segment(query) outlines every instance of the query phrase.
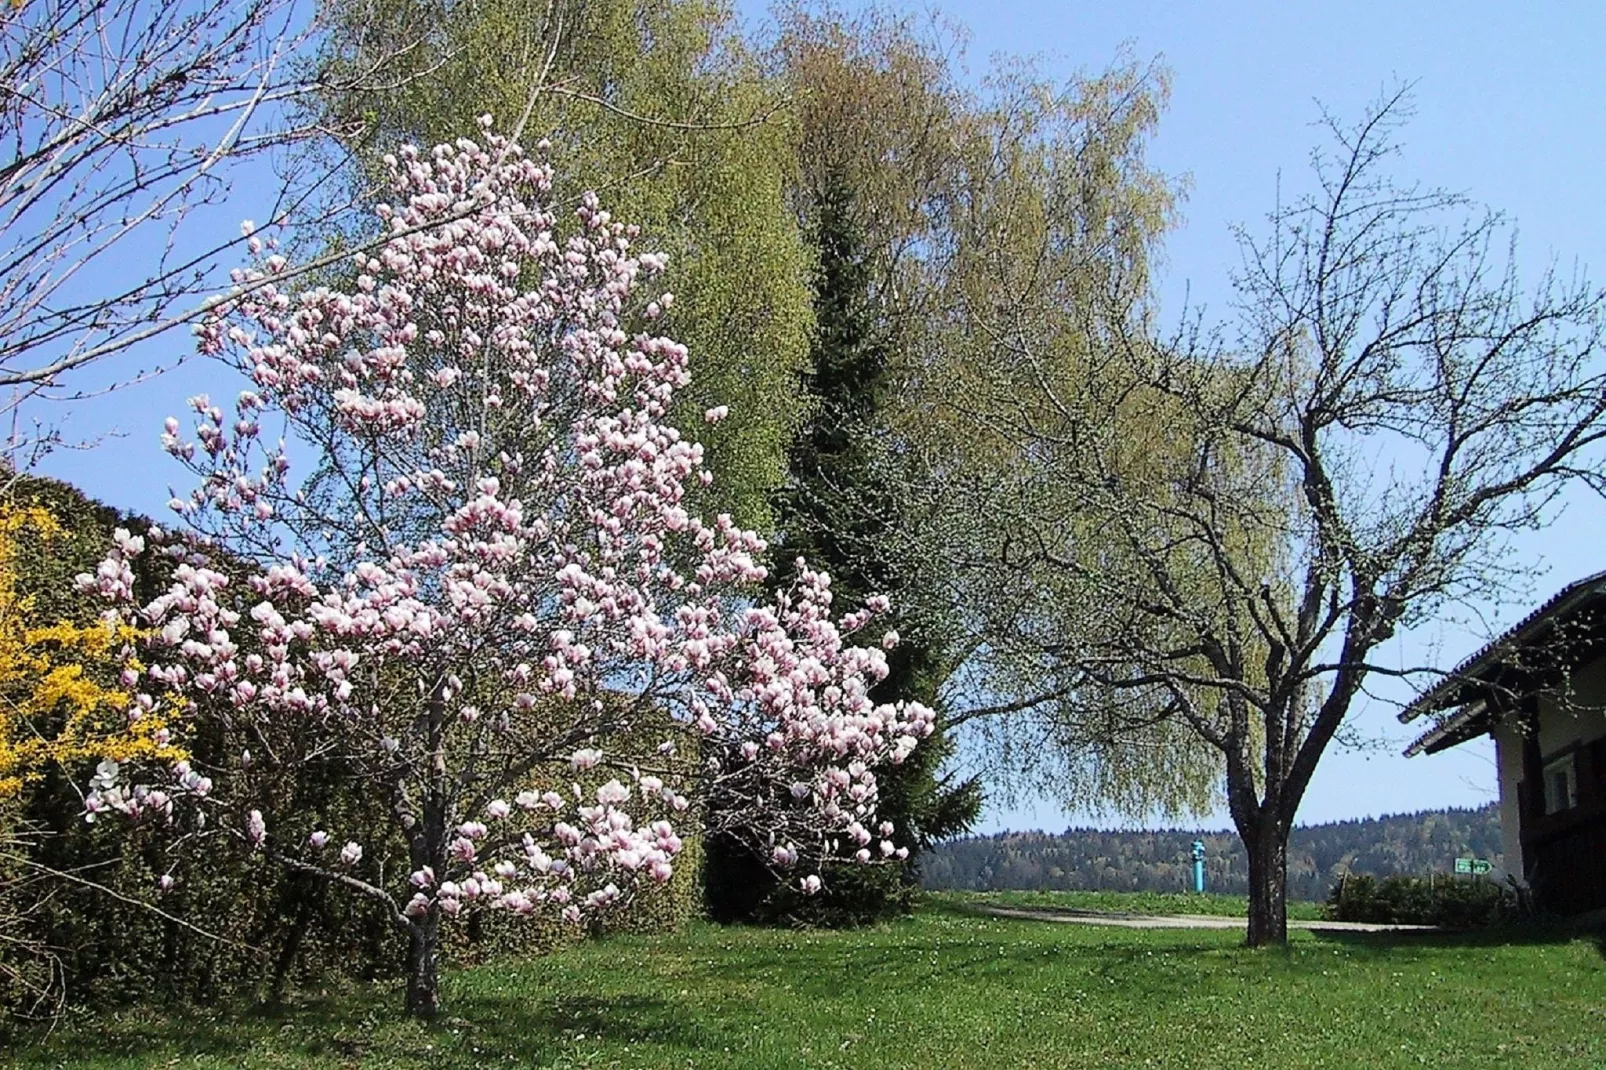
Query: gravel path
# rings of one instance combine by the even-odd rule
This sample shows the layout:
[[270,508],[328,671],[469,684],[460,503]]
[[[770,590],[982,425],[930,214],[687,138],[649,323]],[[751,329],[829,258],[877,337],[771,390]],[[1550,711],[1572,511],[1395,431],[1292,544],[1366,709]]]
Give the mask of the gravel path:
[[[1243,929],[1247,923],[1243,918],[1202,915],[1151,915],[1065,909],[1040,909],[979,906],[981,912],[994,917],[1061,923],[1139,928],[1188,929]],[[1434,931],[1432,926],[1348,922],[1291,920],[1287,921],[1289,929],[1329,932],[1355,932],[1370,933],[1383,932]]]

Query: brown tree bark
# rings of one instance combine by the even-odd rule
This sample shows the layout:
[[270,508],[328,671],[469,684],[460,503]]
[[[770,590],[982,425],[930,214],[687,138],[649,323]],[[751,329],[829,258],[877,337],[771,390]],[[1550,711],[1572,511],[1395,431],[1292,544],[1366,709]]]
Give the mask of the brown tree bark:
[[406,963],[406,1011],[411,1016],[424,1019],[434,1018],[440,1009],[439,965],[439,919],[434,907],[424,917],[411,920],[408,929],[409,939]]
[[1247,851],[1249,867],[1249,911],[1247,943],[1250,947],[1287,944],[1286,872],[1287,868],[1287,827],[1285,823],[1263,818],[1256,828],[1239,830]]

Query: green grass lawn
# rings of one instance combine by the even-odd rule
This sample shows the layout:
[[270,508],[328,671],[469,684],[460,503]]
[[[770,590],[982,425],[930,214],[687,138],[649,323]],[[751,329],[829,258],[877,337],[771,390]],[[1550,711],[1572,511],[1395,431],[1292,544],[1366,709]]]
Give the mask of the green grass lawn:
[[1296,935],[1288,950],[1248,951],[1236,932],[1117,929],[980,917],[946,896],[909,920],[861,933],[805,933],[696,926],[673,937],[617,937],[540,959],[466,969],[450,976],[447,1016],[430,1028],[401,1018],[395,988],[354,989],[275,1013],[138,1010],[67,1023],[43,1041],[5,1053],[9,1065],[111,1067],[856,1067],[1235,1067],[1606,1067],[1606,959],[1594,940],[1551,937]]
[[[1247,897],[1235,895],[1144,892],[1068,891],[998,891],[975,893],[932,893],[933,900],[980,903],[1009,908],[1095,911],[1158,915],[1191,914],[1247,918]],[[1289,919],[1318,920],[1321,916],[1320,903],[1292,900],[1288,905]]]

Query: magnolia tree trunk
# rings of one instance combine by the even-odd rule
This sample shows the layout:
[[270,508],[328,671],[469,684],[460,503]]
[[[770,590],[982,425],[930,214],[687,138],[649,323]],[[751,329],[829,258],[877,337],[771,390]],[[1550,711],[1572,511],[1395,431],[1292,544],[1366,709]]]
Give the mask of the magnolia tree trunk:
[[[444,694],[445,680],[435,681],[419,721],[424,725],[429,765],[423,774],[419,825],[409,829],[404,806],[396,810],[402,830],[410,839],[410,859],[415,873],[443,874],[447,872],[448,814],[448,790],[445,759],[445,736],[447,721]],[[439,967],[441,906],[437,899],[420,914],[408,916],[408,946],[406,968],[406,1012],[414,1018],[433,1018],[440,1008]],[[399,782],[392,787],[393,799],[405,799],[405,786]]]
[[1271,819],[1263,819],[1257,827],[1241,831],[1248,858],[1249,870],[1249,909],[1247,943],[1252,947],[1287,943],[1287,913],[1286,890],[1287,862],[1287,838],[1286,825]]
[[409,1015],[419,1018],[432,1018],[437,1014],[440,1004],[439,977],[439,952],[440,938],[438,911],[432,910],[420,918],[410,919],[408,927],[409,937],[406,966],[406,1010]]

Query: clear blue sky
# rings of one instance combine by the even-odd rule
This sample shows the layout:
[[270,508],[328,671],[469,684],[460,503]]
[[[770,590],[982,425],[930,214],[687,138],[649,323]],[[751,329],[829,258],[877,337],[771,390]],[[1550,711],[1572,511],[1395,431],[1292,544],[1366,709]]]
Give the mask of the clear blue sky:
[[[1446,186],[1507,212],[1521,225],[1520,261],[1534,274],[1550,257],[1592,265],[1606,276],[1606,220],[1600,206],[1601,177],[1606,171],[1606,6],[1596,4],[1210,3],[1058,3],[1023,0],[948,0],[937,9],[972,30],[971,71],[999,51],[1040,55],[1049,74],[1101,69],[1125,42],[1141,58],[1160,56],[1174,73],[1173,96],[1151,156],[1160,168],[1192,179],[1183,225],[1168,242],[1163,294],[1174,307],[1187,286],[1195,300],[1225,314],[1227,270],[1236,262],[1229,226],[1257,223],[1272,203],[1280,170],[1286,187],[1303,181],[1319,99],[1340,115],[1352,116],[1397,79],[1416,80],[1416,118],[1406,131],[1397,177]],[[160,420],[198,389],[230,394],[203,365],[192,367],[74,410],[65,426],[68,436],[93,437],[113,427],[127,433],[90,450],[57,452],[43,467],[105,501],[128,508],[162,511],[168,480],[181,477],[155,446]],[[1443,755],[1404,761],[1395,746],[1377,754],[1332,753],[1318,773],[1299,818],[1313,822],[1446,805],[1477,805],[1495,797],[1491,747],[1475,743]],[[1504,607],[1485,607],[1486,629],[1509,623],[1566,581],[1606,567],[1606,508],[1579,494],[1558,522],[1522,541],[1516,552],[1549,568],[1533,589]],[[1444,627],[1408,639],[1406,654],[1452,663],[1488,634]],[[1047,804],[989,811],[983,829],[1062,826],[1087,819]],[[1356,723],[1364,733],[1403,744],[1407,736],[1381,701],[1360,710]],[[262,216],[244,190],[227,212],[232,219]],[[186,349],[187,338],[174,334],[160,348],[170,353]],[[741,10],[757,17],[764,5],[743,0]]]

